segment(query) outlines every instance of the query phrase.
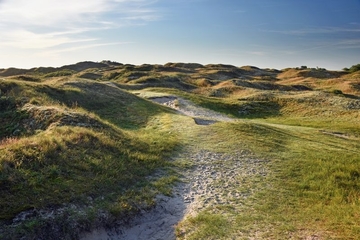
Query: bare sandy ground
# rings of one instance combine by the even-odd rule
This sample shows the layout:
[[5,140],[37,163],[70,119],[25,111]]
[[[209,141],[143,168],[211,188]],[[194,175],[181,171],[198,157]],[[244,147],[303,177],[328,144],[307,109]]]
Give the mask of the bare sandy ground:
[[175,239],[174,227],[184,216],[187,207],[182,196],[185,189],[185,185],[179,185],[173,189],[174,195],[171,197],[161,195],[157,197],[157,204],[154,208],[147,212],[143,212],[133,219],[127,224],[114,229],[97,229],[83,236],[83,240],[115,240],[122,239],[129,240],[168,239]]
[[159,97],[149,98],[153,101],[167,106],[176,109],[180,113],[189,116],[193,118],[197,124],[202,125],[206,125],[214,123],[220,121],[232,121],[235,120],[225,115],[199,106],[195,104],[188,100],[179,97],[171,96],[165,97]]
[[[183,176],[182,182],[175,186],[171,197],[160,195],[156,199],[157,204],[154,208],[147,212],[143,212],[129,222],[126,226],[122,225],[115,229],[110,230],[102,229],[95,230],[88,234],[84,235],[82,239],[95,240],[116,240],[120,239],[131,240],[135,239],[152,240],[161,239],[168,240],[175,239],[175,226],[187,216],[193,216],[203,209],[209,206],[227,204],[241,204],[241,199],[246,198],[253,193],[251,191],[241,192],[237,188],[246,177],[253,176],[266,176],[267,171],[264,167],[263,161],[252,157],[250,152],[244,150],[239,152],[228,154],[214,152],[191,147],[178,156],[180,159],[189,159],[193,164],[193,168],[181,173]],[[181,113],[190,116],[194,118],[196,124],[205,125],[220,121],[232,121],[233,119],[219,113],[199,107],[187,100],[175,97],[163,97],[151,99],[154,101],[176,109]]]

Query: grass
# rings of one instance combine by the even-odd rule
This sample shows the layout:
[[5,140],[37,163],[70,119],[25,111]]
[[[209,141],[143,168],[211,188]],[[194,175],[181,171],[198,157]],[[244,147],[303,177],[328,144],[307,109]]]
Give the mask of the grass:
[[[317,236],[323,239],[357,239],[360,235],[359,221],[360,203],[360,133],[358,96],[355,88],[347,88],[358,80],[344,83],[341,77],[330,80],[299,77],[298,70],[281,74],[279,82],[271,76],[271,90],[261,89],[266,77],[260,82],[249,80],[246,86],[233,86],[233,81],[226,82],[214,80],[209,81],[206,69],[202,73],[194,69],[185,72],[160,72],[161,66],[130,66],[119,67],[110,73],[102,72],[104,81],[112,78],[112,82],[79,79],[72,77],[73,71],[61,70],[46,74],[5,78],[0,81],[0,194],[0,238],[19,238],[26,235],[30,238],[59,238],[52,234],[60,231],[64,238],[78,238],[80,231],[100,227],[99,218],[105,214],[102,224],[109,224],[137,213],[140,209],[152,207],[155,194],[171,195],[171,186],[178,181],[179,176],[173,169],[191,168],[192,163],[185,159],[173,163],[172,157],[184,149],[205,149],[216,152],[236,152],[249,149],[256,157],[266,160],[259,166],[270,170],[266,176],[242,178],[237,190],[248,193],[248,198],[237,199],[237,204],[213,206],[181,222],[176,229],[179,238],[194,239],[290,239],[297,239]],[[172,111],[122,90],[117,87],[134,90],[141,96],[177,95],[190,100],[199,105],[240,119],[235,122],[201,126],[195,125],[192,118],[176,115]],[[63,209],[53,220],[31,217],[15,228],[9,225],[16,215],[25,210],[30,211]],[[275,87],[279,84],[310,86],[314,91],[281,91]],[[197,84],[202,86],[193,91],[196,82],[191,80],[191,73],[202,81]],[[43,125],[29,131],[28,126],[32,120]],[[65,115],[71,119],[65,125],[57,125]],[[82,121],[96,122],[97,126],[81,126]],[[30,113],[26,106],[32,106],[38,110]],[[209,96],[218,90],[222,93],[216,97]],[[334,91],[340,89],[343,94]]]
[[[264,179],[249,179],[238,189],[244,191],[259,189],[249,198],[241,201],[231,209],[219,209],[215,206],[182,221],[177,227],[177,236],[181,239],[218,239],[247,238],[275,239],[300,238],[316,236],[326,239],[356,239],[360,236],[358,217],[360,196],[359,173],[360,165],[359,112],[346,106],[351,105],[354,98],[335,94],[314,92],[285,94],[274,90],[271,97],[259,101],[260,108],[254,107],[255,111],[246,116],[239,115],[238,109],[249,103],[253,105],[257,101],[251,96],[248,100],[245,94],[239,103],[236,96],[225,98],[212,98],[166,89],[151,89],[149,90],[183,96],[202,106],[245,119],[234,123],[225,123],[217,124],[189,134],[198,148],[230,153],[242,149],[249,149],[259,157],[270,161],[267,165],[272,173]],[[222,216],[228,223],[222,226],[222,231],[217,231],[217,224],[223,221],[218,216]]]
[[[359,172],[360,166],[360,142],[359,138],[347,139],[325,134],[315,128],[294,126],[279,124],[270,124],[262,120],[248,120],[235,123],[223,123],[212,126],[213,136],[207,136],[208,140],[204,146],[214,150],[231,152],[240,149],[250,149],[259,157],[270,161],[266,165],[271,169],[271,173],[266,178],[266,187],[261,187],[262,181],[255,179],[247,179],[246,186],[239,186],[240,190],[253,189],[258,189],[255,194],[246,199],[239,205],[235,205],[233,209],[221,209],[221,216],[225,215],[228,222],[224,227],[225,235],[221,232],[216,232],[216,223],[213,231],[208,230],[214,225],[213,220],[199,217],[203,214],[216,217],[220,214],[216,206],[184,221],[178,227],[178,237],[186,236],[186,239],[200,239],[197,237],[212,232],[208,239],[230,239],[234,237],[247,239],[246,235],[257,238],[274,239],[298,238],[314,235],[324,238],[349,239],[356,239],[359,234],[359,223],[357,213],[360,209],[359,201],[360,197]],[[222,145],[216,143],[225,141],[227,143]]]
[[[172,178],[152,183],[145,178],[160,168],[164,168],[169,164],[164,159],[164,153],[173,149],[178,143],[170,135],[165,141],[156,136],[151,137],[147,133],[147,139],[151,142],[145,142],[131,133],[125,133],[119,130],[111,129],[100,133],[89,129],[64,127],[60,127],[53,130],[40,133],[35,136],[18,140],[1,146],[1,176],[0,187],[2,191],[0,202],[3,210],[0,217],[4,220],[10,219],[22,211],[32,209],[44,209],[54,206],[59,206],[64,203],[89,204],[88,197],[93,199],[95,207],[105,206],[111,213],[117,212],[116,216],[127,214],[128,210],[137,211],[140,206],[146,207],[153,204],[152,199],[157,192],[169,192],[165,185],[177,180]],[[116,207],[119,201],[130,209],[126,207],[120,209]],[[166,135],[160,128],[156,134]],[[133,199],[134,191],[137,198]]]
[[[90,81],[69,79],[65,81],[61,79],[49,82],[32,83],[16,80],[7,80],[1,83],[2,91],[2,119],[9,115],[8,125],[20,131],[19,136],[13,136],[12,131],[7,131],[8,127],[1,131],[0,161],[0,220],[3,227],[0,232],[0,238],[19,238],[25,236],[29,238],[43,237],[47,238],[59,230],[45,231],[48,227],[62,228],[60,237],[76,238],[79,232],[89,228],[111,223],[116,218],[125,218],[137,212],[141,208],[153,206],[155,195],[159,193],[170,194],[170,187],[178,178],[168,170],[171,164],[166,157],[180,146],[180,142],[176,134],[170,132],[172,125],[172,113],[159,106],[134,96],[114,87]],[[57,122],[63,115],[55,117],[47,114],[59,114],[59,112],[68,112],[69,116],[83,115],[83,121],[94,119],[99,126],[95,128],[70,125],[49,127],[52,122],[45,124],[43,128],[30,132],[22,131],[21,121],[16,121],[17,114],[21,114],[26,122],[42,118]],[[46,209],[50,212],[65,206],[64,212],[56,215],[53,220],[45,220],[39,217],[32,217],[15,227],[7,225],[19,212]],[[21,113],[24,105],[21,101],[25,98],[29,101],[36,102],[37,111],[33,114]],[[104,211],[108,214],[107,220],[97,224],[100,211]],[[148,178],[160,170],[165,177]],[[70,210],[73,205],[77,206],[75,210]],[[48,109],[56,109],[59,111],[48,111]],[[70,224],[73,220],[77,224]]]
[[[206,212],[202,212],[194,217],[188,219],[188,224],[191,225],[191,231],[193,231],[191,234],[187,233],[189,235],[186,239],[222,239],[227,236],[227,232],[229,224],[228,217],[218,214],[214,214]],[[183,233],[180,228],[177,228],[176,233],[177,237],[182,237]]]

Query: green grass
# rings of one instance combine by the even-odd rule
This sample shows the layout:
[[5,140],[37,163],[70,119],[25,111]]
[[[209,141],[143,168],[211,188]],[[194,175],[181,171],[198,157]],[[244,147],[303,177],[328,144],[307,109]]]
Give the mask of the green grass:
[[[214,150],[231,152],[241,149],[249,149],[259,157],[270,161],[265,165],[271,170],[265,181],[267,188],[261,187],[264,180],[247,179],[246,186],[239,186],[239,189],[259,189],[256,193],[247,199],[243,200],[241,205],[235,205],[233,209],[221,209],[221,214],[226,215],[229,222],[224,228],[226,233],[215,232],[216,227],[211,235],[206,238],[213,239],[229,239],[233,237],[250,236],[268,239],[285,239],[291,237],[302,237],[314,234],[323,238],[350,239],[355,239],[360,235],[359,228],[358,213],[360,209],[360,184],[359,180],[360,158],[360,138],[347,139],[319,132],[319,128],[301,127],[278,124],[268,124],[263,120],[234,122],[212,125],[212,133],[207,135],[207,142],[203,146]],[[197,239],[197,236],[204,236],[213,225],[212,220],[200,219],[195,216],[184,221],[178,226],[179,238],[183,235],[190,239]],[[219,213],[215,205],[210,212],[199,213],[216,217]],[[227,144],[217,144],[222,141]]]
[[[16,80],[2,81],[2,110],[0,116],[8,122],[7,127],[1,130],[0,159],[0,220],[3,227],[0,232],[0,238],[11,236],[15,238],[26,236],[35,238],[51,232],[46,230],[47,226],[56,226],[63,229],[62,237],[76,238],[79,231],[96,225],[99,211],[106,211],[109,215],[108,219],[99,225],[110,224],[114,218],[125,218],[137,212],[141,208],[147,208],[153,205],[155,195],[161,193],[171,195],[170,186],[178,180],[174,172],[169,170],[172,164],[166,158],[181,145],[178,135],[172,132],[172,112],[162,107],[132,95],[112,86],[84,80],[69,79],[51,82],[31,83]],[[14,136],[8,129],[11,124],[15,124],[18,115],[23,111],[21,107],[31,101],[38,107],[37,115],[24,114],[22,118],[28,120],[47,117],[41,111],[51,108],[70,113],[72,117],[79,113],[83,118],[94,119],[101,125],[95,128],[74,126],[70,125],[50,127],[51,121],[44,128],[31,132],[24,131],[18,136]],[[2,224],[7,223],[19,213],[26,210],[56,209],[74,203],[80,210],[67,210],[49,222],[37,217],[31,218],[15,228]],[[148,179],[149,177],[160,170],[165,177]],[[54,118],[50,115],[46,118],[56,121],[61,115]],[[56,112],[48,111],[48,114],[60,114]],[[21,125],[13,128],[22,130]],[[77,224],[70,224],[73,220]]]
[[[189,235],[186,239],[223,239],[227,236],[227,232],[230,226],[228,217],[223,215],[218,214],[214,214],[206,212],[202,212],[194,217],[187,218],[187,222],[191,227],[192,234],[191,232],[190,236],[188,232],[186,233]],[[181,224],[176,231],[176,235],[181,238],[184,233],[181,229]],[[189,229],[186,230],[189,231]]]
[[[195,143],[197,148],[230,153],[242,149],[249,149],[259,157],[270,161],[267,165],[272,172],[264,179],[248,179],[245,186],[239,186],[240,190],[261,189],[234,209],[218,211],[217,206],[184,220],[177,227],[178,238],[195,239],[205,238],[212,239],[230,239],[234,237],[246,239],[250,236],[257,238],[274,239],[299,238],[314,235],[324,238],[349,239],[355,239],[360,235],[358,218],[360,193],[359,177],[360,161],[359,116],[356,110],[344,109],[341,104],[345,104],[349,99],[345,98],[320,100],[321,104],[316,103],[319,99],[315,97],[303,104],[301,98],[274,98],[273,102],[277,104],[275,108],[270,107],[263,101],[263,106],[248,116],[240,116],[235,112],[244,105],[244,101],[239,102],[234,98],[211,98],[165,89],[149,89],[153,91],[179,95],[205,107],[235,116],[253,120],[242,120],[235,123],[221,123],[210,126],[205,131],[193,129],[193,133],[188,135]],[[224,232],[218,232],[211,217],[217,218],[220,213],[226,215],[227,224],[223,228]],[[266,191],[260,184],[267,184]],[[265,113],[269,107],[269,114]]]
[[[141,209],[154,205],[154,196],[159,193],[171,195],[171,186],[180,178],[174,169],[181,170],[192,166],[188,159],[172,162],[171,158],[184,149],[206,149],[216,152],[232,152],[250,149],[256,157],[264,159],[263,167],[270,170],[265,177],[247,177],[237,188],[242,192],[257,190],[246,199],[238,199],[238,204],[211,207],[181,222],[177,228],[178,238],[197,239],[227,239],[236,238],[275,239],[302,238],[315,235],[325,239],[357,239],[360,235],[359,221],[360,203],[360,134],[359,115],[356,103],[357,97],[348,98],[344,95],[329,94],[315,95],[319,92],[292,92],[288,94],[278,91],[247,90],[239,95],[234,91],[223,97],[209,97],[202,93],[202,88],[197,93],[191,92],[192,86],[187,86],[185,73],[148,73],[136,67],[126,66],[121,72],[114,72],[103,79],[113,79],[120,84],[73,78],[67,70],[39,76],[6,78],[0,81],[0,194],[0,225],[5,226],[19,213],[25,210],[55,209],[65,205],[75,205],[76,209],[68,208],[50,223],[38,218],[30,218],[17,228],[5,227],[0,231],[0,238],[7,236],[37,238],[47,230],[49,224],[60,227],[63,235],[69,238],[77,238],[80,231],[94,228],[101,212],[106,212],[108,217],[104,225],[135,214]],[[186,98],[201,106],[241,119],[231,123],[219,123],[209,126],[197,126],[190,117],[176,115],[172,111],[120,89],[116,86],[135,90],[143,95],[172,94]],[[84,127],[67,124],[61,126],[55,125],[66,114],[97,122],[97,127]],[[42,120],[42,128],[27,129],[28,120]],[[27,103],[38,108],[33,116],[24,108]],[[128,78],[136,74],[140,77],[131,81],[137,85],[127,84]],[[57,238],[48,234],[45,238]]]
[[[5,142],[0,150],[1,173],[0,188],[2,192],[0,202],[2,210],[0,218],[4,220],[10,219],[23,210],[34,209],[41,209],[59,205],[64,203],[89,204],[87,200],[89,196],[100,205],[105,205],[105,209],[110,209],[113,213],[114,204],[117,205],[118,197],[135,211],[140,206],[149,206],[153,204],[152,199],[157,192],[169,193],[169,189],[165,186],[177,180],[173,178],[159,180],[153,184],[145,178],[160,168],[165,169],[170,164],[164,158],[164,154],[168,153],[178,145],[176,138],[169,135],[160,128],[151,134],[145,132],[128,133],[112,128],[99,132],[89,129],[75,127],[59,127],[49,131],[43,132],[31,137]],[[137,192],[137,199],[131,198],[133,190]],[[124,208],[116,211],[122,214],[128,210]],[[159,136],[167,137],[166,141]]]
[[[226,237],[241,236],[239,232],[246,232],[245,236],[254,236],[260,238],[272,239],[309,236],[313,234],[326,238],[355,239],[360,235],[358,218],[360,193],[359,177],[360,161],[360,141],[359,137],[360,125],[358,111],[341,107],[353,100],[346,98],[333,98],[327,95],[327,99],[314,97],[303,102],[301,98],[297,97],[292,99],[280,98],[273,99],[280,108],[268,116],[259,114],[250,116],[251,121],[243,121],[233,124],[218,124],[214,126],[215,137],[208,137],[208,145],[217,147],[222,151],[234,151],[238,148],[249,148],[259,157],[270,160],[269,165],[272,173],[266,181],[270,187],[266,190],[261,190],[247,201],[243,211],[233,214],[233,218],[250,219],[249,221],[234,222],[231,226]],[[258,184],[255,179],[248,183],[252,188],[257,188]],[[261,219],[254,224],[253,218]],[[220,146],[219,142],[225,143]]]

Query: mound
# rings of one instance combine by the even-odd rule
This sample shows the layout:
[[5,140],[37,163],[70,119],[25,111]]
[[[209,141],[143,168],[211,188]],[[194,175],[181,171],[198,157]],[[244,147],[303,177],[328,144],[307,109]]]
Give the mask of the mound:
[[5,69],[1,71],[0,72],[0,76],[6,77],[11,76],[17,75],[26,74],[30,71],[26,69],[11,68],[7,68],[9,69]]
[[13,79],[20,80],[24,81],[37,82],[41,81],[40,80],[40,78],[34,76],[28,75],[17,75],[19,76],[14,76],[10,78]]
[[321,79],[336,78],[342,76],[344,73],[332,71],[330,71],[323,69],[307,69],[303,70],[297,69],[289,69],[283,72],[278,75],[278,78],[282,79],[295,78],[317,78]]
[[22,111],[26,112],[29,118],[21,120],[21,125],[25,128],[27,132],[33,133],[37,130],[45,130],[50,127],[61,126],[75,126],[91,128],[99,128],[103,125],[99,121],[90,116],[86,114],[82,114],[74,111],[71,111],[59,108],[38,106],[30,104],[27,104],[22,107]]
[[75,64],[62,66],[60,69],[66,69],[73,70],[78,72],[92,68],[103,68],[108,67],[108,65],[103,63],[99,63],[88,61],[83,61],[85,62],[80,62]]

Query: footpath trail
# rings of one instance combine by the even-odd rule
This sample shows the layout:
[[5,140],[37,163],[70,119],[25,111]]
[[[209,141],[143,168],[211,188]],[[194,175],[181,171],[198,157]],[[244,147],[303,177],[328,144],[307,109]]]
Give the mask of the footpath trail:
[[[266,166],[266,161],[257,158],[249,151],[240,147],[235,151],[226,152],[217,150],[213,143],[217,141],[216,133],[209,125],[218,122],[229,122],[234,120],[222,114],[199,107],[187,100],[175,97],[165,97],[152,99],[154,101],[176,109],[181,113],[194,118],[194,126],[190,131],[182,132],[192,141],[178,155],[173,157],[172,161],[185,161],[190,167],[183,169],[179,169],[179,173],[182,177],[181,182],[175,186],[171,197],[159,195],[156,200],[158,205],[149,211],[144,211],[126,225],[111,231],[103,229],[97,230],[86,235],[83,239],[115,239],[164,239],[168,240],[176,239],[175,228],[180,223],[190,217],[196,216],[200,211],[218,206],[232,206],[240,211],[244,201],[258,190],[260,185],[252,183],[261,181],[268,173]],[[179,228],[181,237],[186,239],[186,230]],[[223,146],[227,145],[226,140],[218,143]],[[177,127],[173,126],[175,132]]]

